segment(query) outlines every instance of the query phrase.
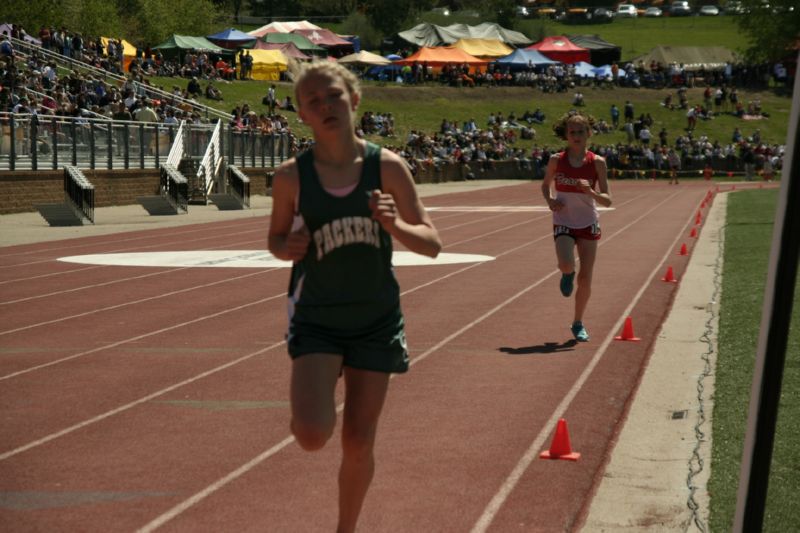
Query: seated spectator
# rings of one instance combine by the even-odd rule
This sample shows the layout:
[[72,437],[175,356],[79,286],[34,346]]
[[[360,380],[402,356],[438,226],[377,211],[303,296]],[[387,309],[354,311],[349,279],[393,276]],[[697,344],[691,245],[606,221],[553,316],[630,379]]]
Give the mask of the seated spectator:
[[212,81],[211,83],[210,80],[206,87],[205,94],[206,98],[213,100],[219,101],[223,100],[222,94],[220,90],[214,86]]
[[193,76],[188,83],[187,88],[187,92],[189,96],[198,96],[202,95],[202,90],[196,76]]
[[284,110],[289,111],[295,112],[296,110],[294,104],[293,104],[291,96],[287,95],[283,100],[280,105],[280,108]]

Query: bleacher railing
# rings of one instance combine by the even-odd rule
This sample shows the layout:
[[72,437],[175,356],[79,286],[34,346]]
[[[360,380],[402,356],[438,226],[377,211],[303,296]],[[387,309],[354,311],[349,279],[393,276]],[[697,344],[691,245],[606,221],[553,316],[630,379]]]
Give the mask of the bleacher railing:
[[220,141],[221,135],[222,121],[218,121],[214,129],[198,169],[197,173],[197,177],[203,181],[206,195],[210,194],[215,182],[224,159],[221,150]]
[[250,179],[236,166],[232,165],[228,167],[229,172],[228,179],[228,184],[230,191],[230,193],[240,201],[242,205],[248,208],[250,207]]
[[[178,130],[178,125],[100,119],[5,113],[0,113],[0,170],[57,170],[68,164],[83,169],[156,169],[167,160]],[[264,135],[259,132],[240,131],[228,126],[220,127],[219,152],[226,155],[229,163],[236,162],[241,167],[273,167],[289,157],[289,134],[276,134]],[[217,124],[187,123],[183,130],[185,150],[183,156],[199,159],[203,157]]]
[[163,197],[179,212],[188,213],[189,184],[185,177],[174,166],[167,164],[163,164],[160,169],[160,191]]
[[173,139],[169,154],[168,155],[166,163],[176,168],[178,167],[185,151],[185,142],[184,131],[185,121],[181,121]]
[[64,169],[64,181],[65,201],[78,215],[94,223],[95,193],[94,187],[85,177],[79,169],[68,164]]

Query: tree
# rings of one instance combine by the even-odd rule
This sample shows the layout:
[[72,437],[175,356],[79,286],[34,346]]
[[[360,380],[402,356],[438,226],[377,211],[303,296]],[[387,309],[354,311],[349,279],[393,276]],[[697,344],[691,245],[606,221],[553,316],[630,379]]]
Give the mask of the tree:
[[373,0],[363,4],[365,13],[374,26],[385,35],[392,35],[404,29],[404,26],[412,24],[419,12],[431,9],[433,4],[432,0]]
[[746,51],[746,56],[749,61],[773,61],[783,59],[789,54],[797,54],[798,43],[800,43],[800,10],[797,6],[797,0],[770,0],[770,4],[766,4],[761,0],[744,0],[742,4],[746,13],[737,16],[737,22],[743,33],[749,37],[749,46]]

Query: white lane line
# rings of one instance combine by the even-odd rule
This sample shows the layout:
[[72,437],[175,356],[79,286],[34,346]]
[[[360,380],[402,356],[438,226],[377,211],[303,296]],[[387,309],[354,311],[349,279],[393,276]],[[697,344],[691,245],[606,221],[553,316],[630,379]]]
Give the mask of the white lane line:
[[[168,243],[158,243],[145,246],[139,246],[132,249],[141,250],[152,248],[163,247],[172,245],[185,246],[189,243],[199,242],[211,239],[217,239],[221,237],[233,236],[236,237],[251,233],[257,232],[266,234],[266,228],[260,228],[246,231],[239,231],[232,233],[228,233],[209,235],[189,241],[183,240],[167,242]],[[9,269],[24,266],[28,266],[52,262],[55,258],[51,258],[43,260],[33,261],[27,263],[23,263],[4,265],[0,265],[0,269]],[[107,251],[110,252],[115,252],[130,251],[131,248],[118,248]],[[263,239],[258,242],[264,242]]]
[[[144,338],[199,321],[219,315],[264,301],[270,300],[286,294],[281,293],[270,297],[208,315],[153,331],[137,336],[105,345],[86,351],[12,373],[0,377],[0,381],[77,358],[86,355]],[[269,270],[244,275],[190,288],[126,303],[75,315],[69,318],[79,317],[123,307],[132,303],[137,303],[161,298],[180,293],[207,287],[269,272]],[[4,334],[29,328],[25,327],[0,333]],[[58,321],[54,320],[49,323]]]
[[[273,456],[294,441],[294,437],[290,436],[249,461],[235,470],[224,476],[170,509],[139,529],[136,533],[150,533],[203,500],[221,488],[245,474],[267,459]],[[501,309],[560,272],[556,269],[492,309],[445,338],[409,362],[409,366],[415,365],[443,346],[491,316]],[[607,238],[606,242],[640,221],[663,204],[679,193],[674,193],[657,204],[634,221],[628,224]],[[526,243],[513,249],[517,250],[552,235],[548,234],[534,241]],[[340,403],[337,407],[337,412],[341,412],[344,404]],[[416,290],[421,287],[416,287],[403,293],[403,295]],[[478,265],[472,265],[459,271],[467,270]],[[512,252],[510,250],[497,256]],[[608,336],[608,340],[612,338],[613,333]],[[441,278],[449,277],[452,273]],[[617,330],[618,324],[612,331]],[[499,501],[498,507],[503,503]],[[543,430],[542,434],[547,435]]]
[[[140,405],[166,393],[216,373],[280,346],[286,342],[281,341],[270,346],[251,353],[172,385],[106,412],[41,438],[9,451],[0,454],[0,461],[41,445],[85,427]],[[246,305],[253,305],[261,301]]]
[[[193,226],[201,224],[205,227],[182,231],[169,231],[173,229],[181,229],[187,226],[176,226],[160,228],[155,228],[142,227],[138,229],[104,235],[109,240],[99,240],[87,243],[45,247],[11,254],[4,254],[4,258],[9,257],[56,252],[60,250],[75,250],[79,248],[99,246],[144,240],[152,240],[155,234],[141,235],[136,237],[120,238],[113,238],[126,233],[145,231],[158,231],[157,237],[178,237],[200,232],[209,232],[208,224],[216,224],[212,222],[198,222],[189,224]],[[214,226],[213,230],[227,230],[233,228],[237,229],[251,225],[243,221],[256,221],[249,218],[243,218],[228,224],[219,224]],[[82,238],[101,237],[101,235],[81,237]],[[51,241],[51,245],[64,241]],[[257,223],[262,226],[265,222],[261,220]],[[230,235],[230,233],[225,233],[220,236]]]

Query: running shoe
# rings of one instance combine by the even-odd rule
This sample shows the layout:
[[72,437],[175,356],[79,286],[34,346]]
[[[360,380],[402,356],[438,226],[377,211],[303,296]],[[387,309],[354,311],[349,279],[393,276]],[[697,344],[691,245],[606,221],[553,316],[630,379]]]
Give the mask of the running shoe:
[[575,321],[571,327],[571,331],[575,339],[580,342],[587,342],[589,339],[589,335],[587,331],[583,325],[581,321]]
[[562,274],[560,282],[560,291],[564,297],[568,297],[572,294],[573,290],[573,284],[575,272],[568,274]]

